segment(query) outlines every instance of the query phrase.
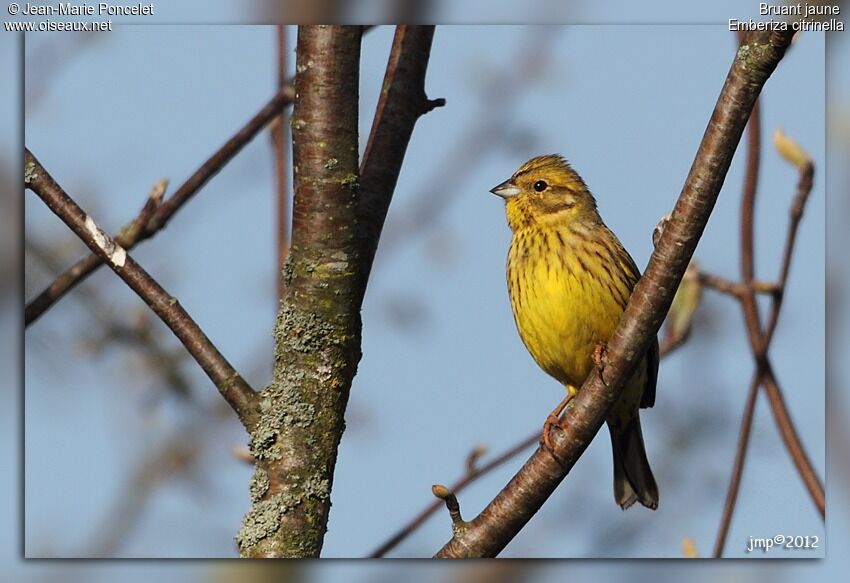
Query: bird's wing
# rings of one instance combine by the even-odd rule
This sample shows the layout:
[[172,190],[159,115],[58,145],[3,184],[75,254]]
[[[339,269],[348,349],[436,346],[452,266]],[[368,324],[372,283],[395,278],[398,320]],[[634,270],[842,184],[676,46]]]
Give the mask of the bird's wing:
[[[646,360],[646,374],[647,378],[640,404],[641,408],[652,408],[655,402],[657,380],[659,361],[659,346],[657,336],[653,341],[647,353]],[[619,248],[620,254],[624,261],[624,267],[627,276],[630,280],[630,286],[632,289],[642,275],[630,254],[625,249],[616,237],[612,235]]]
[[645,408],[653,407],[655,402],[657,381],[659,362],[659,344],[656,336],[647,352],[646,361],[646,384],[641,398],[640,407]]

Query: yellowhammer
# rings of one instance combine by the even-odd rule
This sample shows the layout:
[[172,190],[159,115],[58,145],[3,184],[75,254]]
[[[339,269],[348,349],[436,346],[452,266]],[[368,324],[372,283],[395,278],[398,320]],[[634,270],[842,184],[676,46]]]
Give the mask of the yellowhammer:
[[[615,330],[640,273],[630,255],[601,219],[594,198],[581,178],[560,155],[547,155],[531,159],[519,168],[512,177],[490,191],[505,199],[507,220],[513,233],[507,261],[507,281],[515,322],[522,340],[539,367],[566,386],[568,395],[547,419],[542,441],[546,446],[551,426],[593,368],[598,352]],[[613,406],[607,418],[613,448],[615,501],[625,510],[636,501],[653,510],[658,506],[658,490],[646,456],[639,419],[639,408],[654,405],[659,355],[656,340],[627,384],[620,400]]]

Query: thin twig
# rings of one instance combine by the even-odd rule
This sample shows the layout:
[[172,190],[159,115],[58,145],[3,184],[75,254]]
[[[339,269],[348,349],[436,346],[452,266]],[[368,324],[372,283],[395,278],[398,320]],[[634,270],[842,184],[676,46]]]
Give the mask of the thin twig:
[[764,344],[768,345],[772,339],[777,325],[786,283],[788,279],[792,257],[799,225],[803,215],[804,208],[813,187],[814,169],[813,162],[809,161],[800,168],[797,190],[791,206],[789,224],[780,271],[778,289],[778,294],[773,304],[773,308],[769,316],[764,335]]
[[714,558],[721,558],[724,549],[732,517],[736,504],[746,458],[751,430],[753,424],[755,407],[760,383],[754,378],[750,385],[744,407],[734,461],[729,485],[727,491],[721,522],[716,539],[713,554]]
[[[460,479],[450,486],[450,490],[456,494],[460,492],[477,479],[497,468],[538,442],[540,437],[539,428],[515,445],[511,447],[484,465],[467,467],[467,471]],[[405,525],[383,543],[370,554],[368,558],[377,558],[385,556],[388,552],[397,546],[414,532],[433,514],[441,507],[442,503],[438,500],[431,503]]]
[[466,523],[462,536],[455,535],[435,556],[439,558],[495,557],[517,534],[532,517],[566,476],[600,429],[608,410],[621,395],[623,384],[630,376],[650,345],[662,322],[711,213],[750,113],[762,87],[781,59],[792,38],[792,32],[754,33],[737,53],[694,161],[671,217],[642,277],[635,287],[620,323],[607,344],[606,358],[603,365],[590,374],[562,418],[563,430],[552,435],[552,452],[539,448],[509,483],[475,519]]
[[[757,186],[751,176],[758,173],[759,159],[748,156],[748,163],[742,207],[741,255],[744,292],[739,296],[756,365],[745,405],[732,472],[713,554],[716,559],[722,556],[735,508],[755,411],[756,396],[759,386],[764,387],[776,423],[791,458],[822,518],[825,517],[825,497],[822,485],[805,451],[787,408],[780,388],[767,355],[778,321],[788,277],[799,224],[813,185],[814,166],[807,157],[800,165],[797,190],[791,206],[790,217],[778,282],[775,289],[766,329],[762,332],[753,283],[754,273],[754,236],[753,211]],[[758,149],[760,128],[757,119],[750,127],[750,150]]]
[[[760,106],[757,100],[747,128],[747,148],[746,167],[742,197],[740,234],[741,246],[741,279],[745,285],[755,280],[755,253],[754,236],[755,226],[754,215],[760,164],[761,140]],[[742,45],[746,41],[742,40]]]
[[[478,462],[487,450],[481,446],[474,448],[467,457],[466,471],[463,476],[450,486],[451,491],[457,494],[478,479],[494,470],[515,457],[533,445],[539,442],[541,430],[537,429],[532,433],[504,451],[485,464],[479,466]],[[434,513],[440,508],[441,503],[437,501],[430,504],[371,553],[367,558],[380,558],[397,546],[414,532]],[[687,341],[687,336],[683,336],[668,344],[662,342],[659,352],[662,359]]]
[[[760,319],[754,294],[748,289],[748,284],[753,281],[755,276],[754,223],[754,213],[760,162],[761,126],[760,121],[760,109],[758,101],[754,108],[748,127],[748,143],[745,174],[742,192],[740,234],[740,268],[742,284],[746,290],[737,297],[745,311],[745,319],[751,344],[755,345],[756,339],[760,334]],[[760,385],[758,378],[754,378],[751,382],[743,413],[734,462],[720,524],[716,538],[713,554],[714,558],[720,558],[723,552],[737,501],[737,496],[743,472],[755,410],[757,392]],[[745,38],[743,34],[739,34],[740,43],[744,42]]]
[[744,295],[753,292],[773,296],[780,293],[780,286],[774,283],[763,281],[752,281],[748,284],[732,281],[719,276],[701,271],[698,271],[698,277],[699,283],[703,286],[733,297],[739,299]]
[[40,197],[51,210],[69,226],[74,233],[134,291],[138,294],[175,334],[213,382],[237,414],[245,427],[250,431],[254,423],[256,394],[213,344],[173,296],[167,293],[140,265],[127,254],[125,249],[106,233],[71,199],[27,149],[25,153],[25,185]]
[[791,458],[822,519],[825,519],[825,494],[823,486],[803,446],[784,400],[783,393],[776,378],[769,360],[765,360],[761,374],[760,381],[767,395],[775,421]]
[[[151,237],[164,227],[178,210],[212,178],[275,117],[280,115],[282,107],[291,102],[294,96],[294,90],[290,83],[279,90],[263,108],[242,128],[197,169],[165,202],[160,205],[144,227],[134,231],[128,228],[116,236],[115,241],[126,250],[131,250],[139,243]],[[25,327],[30,325],[74,287],[103,263],[95,253],[81,259],[60,275],[43,291],[25,306]],[[127,226],[132,225],[138,221],[138,217]]]

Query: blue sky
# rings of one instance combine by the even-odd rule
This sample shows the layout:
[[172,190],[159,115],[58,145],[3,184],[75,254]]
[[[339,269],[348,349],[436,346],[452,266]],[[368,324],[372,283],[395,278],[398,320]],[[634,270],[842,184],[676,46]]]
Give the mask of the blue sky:
[[[533,154],[561,152],[595,192],[603,217],[643,268],[651,252],[651,229],[677,197],[734,52],[734,37],[720,26],[445,27],[436,32],[427,84],[429,97],[446,97],[448,105],[420,119],[409,148],[364,308],[364,357],[354,384],[334,487],[326,556],[362,556],[430,500],[430,484],[455,481],[471,448],[482,442],[497,453],[536,429],[561,396],[561,388],[536,368],[516,335],[505,291],[504,263],[509,237],[501,203],[487,191]],[[167,175],[175,187],[273,94],[274,28],[229,26],[155,27],[126,27],[68,52],[56,75],[44,80],[40,62],[27,61],[27,83],[48,87],[27,114],[26,143],[57,179],[104,226],[114,230],[135,214],[152,183]],[[738,307],[728,299],[708,294],[690,344],[662,364],[657,406],[643,415],[647,449],[662,491],[660,510],[621,512],[612,501],[610,444],[600,435],[547,505],[506,551],[506,556],[681,556],[681,539],[688,535],[708,555],[718,523],[745,392],[752,368]],[[189,406],[169,399],[148,402],[158,380],[135,374],[133,359],[115,350],[92,358],[77,339],[99,333],[78,302],[70,297],[28,332],[26,373],[27,553],[72,555],[92,539],[135,464],[160,435],[192,418]],[[268,139],[261,135],[187,206],[163,233],[132,254],[182,303],[234,364],[258,386],[269,379],[274,309],[272,168]],[[242,438],[235,421],[212,433],[200,481],[176,480],[156,492],[146,515],[119,554],[135,556],[231,556],[233,532],[247,506],[248,469],[229,455]],[[818,179],[807,209],[782,318],[771,354],[792,413],[819,474],[824,475],[824,180]],[[772,130],[780,126],[809,150],[820,169],[824,160],[824,46],[822,34],[802,36],[765,88],[763,118],[765,140],[757,226],[759,275],[775,276],[796,176],[769,147]],[[823,535],[823,528],[790,464],[763,401],[759,405],[750,458],[728,547],[730,556],[741,555],[747,537],[783,532]],[[696,257],[706,270],[733,278],[737,273],[737,219],[743,164],[738,155]],[[365,38],[361,76],[361,136],[367,137],[393,30],[382,26]],[[26,229],[42,242],[61,241],[71,260],[83,249],[34,197],[27,197]],[[519,467],[520,458],[461,494],[463,514],[473,517]],[[448,518],[440,514],[397,550],[400,556],[427,556],[449,538]],[[132,317],[141,303],[105,271],[89,280],[120,317]],[[206,378],[189,362],[185,367],[198,400],[212,405],[218,397]],[[460,173],[452,166],[472,125],[484,135]],[[28,56],[66,39],[35,35],[27,45]],[[537,73],[517,74],[516,53],[530,50]],[[48,280],[34,275],[28,296]],[[622,543],[614,535],[639,532]]]

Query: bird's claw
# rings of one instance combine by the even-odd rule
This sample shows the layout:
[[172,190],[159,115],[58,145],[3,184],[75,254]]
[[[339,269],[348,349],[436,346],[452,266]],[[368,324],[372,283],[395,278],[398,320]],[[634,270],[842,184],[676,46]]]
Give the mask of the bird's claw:
[[548,451],[559,464],[563,466],[564,462],[555,451],[550,435],[554,427],[563,432],[564,428],[561,424],[560,415],[574,396],[571,390],[567,395],[555,409],[551,411],[547,417],[543,427],[543,431],[540,440],[540,445],[544,450]]
[[603,384],[607,386],[603,374],[605,365],[607,361],[607,343],[603,341],[598,343],[594,348],[592,355],[592,359],[596,370]]
[[540,440],[540,447],[548,452],[560,465],[564,465],[563,461],[555,451],[551,435],[553,428],[563,431],[563,427],[561,426],[559,417],[553,412],[548,415],[543,427],[542,434]]
[[600,368],[604,366],[607,355],[607,342],[600,342],[595,345],[592,355],[592,358],[595,365]]

